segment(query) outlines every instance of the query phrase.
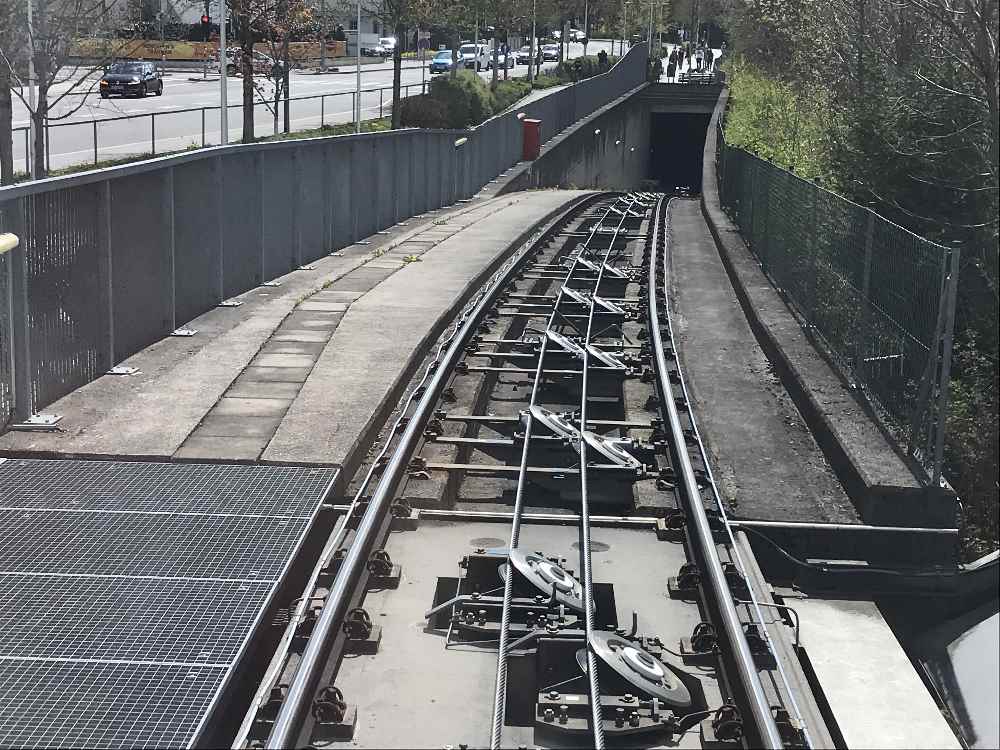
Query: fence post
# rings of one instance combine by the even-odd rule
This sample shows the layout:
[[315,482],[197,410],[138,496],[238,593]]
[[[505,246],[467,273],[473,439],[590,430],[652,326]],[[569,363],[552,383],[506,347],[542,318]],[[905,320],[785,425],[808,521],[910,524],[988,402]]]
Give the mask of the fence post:
[[154,157],[156,155],[155,144],[155,133],[156,135],[155,126],[155,113],[151,113],[151,153]]
[[217,304],[225,300],[225,228],[223,216],[225,205],[225,184],[223,158],[220,154],[213,160],[215,176],[217,201],[216,212],[218,238],[217,236],[218,259],[217,294]]
[[166,241],[169,266],[168,290],[170,318],[169,323],[171,331],[176,330],[177,326],[176,313],[176,253],[174,183],[174,167],[168,167],[164,172],[163,199],[163,211],[166,228]]
[[380,98],[379,115],[379,119],[381,119],[383,115],[382,116],[383,108],[383,96],[384,88],[379,89]]
[[[299,219],[299,208],[302,202],[303,180],[295,179],[298,174],[301,161],[300,155],[301,149],[296,146],[292,151],[292,171],[293,179],[290,234],[293,245],[293,253],[295,268],[302,266],[304,262],[302,247],[301,229]],[[265,193],[265,186],[262,178],[261,187],[262,204]],[[266,279],[265,269],[262,268],[261,281]],[[261,172],[263,178],[263,168]]]
[[112,199],[111,180],[105,180],[102,184],[99,198],[98,235],[98,273],[101,284],[100,295],[101,295],[100,306],[103,313],[103,325],[105,332],[102,362],[100,368],[105,371],[111,369],[115,364],[114,298],[113,289],[113,266],[112,221],[111,211]]
[[94,156],[94,161],[95,167],[98,163],[98,147],[97,126],[97,122],[96,118],[93,122],[93,134]]
[[814,183],[808,183],[811,198],[809,215],[811,220],[811,230],[808,234],[809,238],[810,267],[809,276],[810,285],[809,294],[809,305],[807,325],[812,328],[816,328],[816,318],[819,305],[818,299],[819,293],[819,238],[821,231],[818,221],[818,208],[820,193],[819,187]]
[[202,147],[204,148],[206,144],[205,127],[205,109],[203,106],[201,109],[201,139]]
[[25,171],[28,176],[32,174],[31,160],[32,156],[30,150],[30,139],[29,141],[30,128],[26,128],[24,131],[25,164]]
[[954,329],[960,254],[960,248],[955,246],[949,254],[949,261],[945,303],[945,324],[941,343],[941,366],[937,391],[936,426],[934,459],[932,478],[932,487],[939,487],[943,468],[943,455],[949,405],[950,387],[950,368]]
[[855,361],[854,365],[856,385],[860,388],[866,381],[864,374],[864,354],[869,333],[869,320],[871,272],[875,214],[869,210],[865,236],[864,261],[862,283],[862,302],[855,345]]
[[9,253],[8,295],[9,299],[8,311],[11,318],[10,329],[12,334],[11,347],[13,365],[11,373],[13,393],[14,421],[25,420],[33,414],[33,393],[29,317],[27,252],[30,244],[26,228],[26,203],[32,197],[26,197],[7,204],[10,219],[9,228],[20,240],[18,248]]
[[321,95],[321,129],[324,125],[325,121],[325,95]]

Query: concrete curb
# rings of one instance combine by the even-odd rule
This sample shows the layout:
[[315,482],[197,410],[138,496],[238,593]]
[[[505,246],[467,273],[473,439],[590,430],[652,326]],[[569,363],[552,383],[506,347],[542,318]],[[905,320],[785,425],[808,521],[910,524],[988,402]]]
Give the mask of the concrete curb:
[[717,123],[724,113],[729,93],[728,88],[722,91],[707,131],[703,155],[703,179],[701,209],[737,297],[757,341],[799,411],[864,522],[872,524],[947,528],[956,526],[957,499],[951,491],[925,486],[902,453],[874,421],[869,411],[811,343],[807,348],[801,344],[809,338],[760,268],[732,221],[721,208],[716,175]]

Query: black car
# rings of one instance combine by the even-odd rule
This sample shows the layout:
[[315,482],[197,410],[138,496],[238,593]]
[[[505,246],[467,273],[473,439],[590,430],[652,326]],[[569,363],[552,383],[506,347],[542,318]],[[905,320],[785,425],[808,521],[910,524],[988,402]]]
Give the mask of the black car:
[[153,63],[135,62],[119,62],[113,64],[105,73],[99,84],[101,98],[107,98],[113,94],[125,96],[133,95],[143,97],[152,92],[159,96],[163,94],[163,81],[159,72]]

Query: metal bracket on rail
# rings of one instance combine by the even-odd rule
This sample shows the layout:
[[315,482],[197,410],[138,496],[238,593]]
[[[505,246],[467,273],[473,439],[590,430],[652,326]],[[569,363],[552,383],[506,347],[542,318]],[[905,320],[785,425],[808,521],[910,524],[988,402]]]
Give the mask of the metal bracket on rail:
[[733,748],[742,746],[743,730],[743,722],[741,714],[738,708],[732,705],[724,705],[715,711],[712,717],[702,722],[700,727],[702,744],[702,748]]
[[314,732],[314,739],[320,742],[345,741],[353,739],[357,722],[357,713],[356,706],[347,704],[340,688],[329,685],[319,690],[312,706],[312,713],[316,721]]
[[685,663],[692,664],[710,664],[716,660],[719,649],[719,640],[714,626],[706,622],[701,622],[693,629],[691,637],[680,639],[680,652]]
[[349,611],[344,620],[343,629],[347,637],[344,653],[354,655],[372,655],[377,653],[381,638],[381,627],[373,623],[370,616],[364,608],[356,608]]
[[697,563],[687,562],[681,565],[677,576],[668,577],[668,592],[671,599],[690,600],[698,597],[701,581],[701,573]]
[[384,549],[374,551],[369,559],[367,566],[370,574],[368,589],[394,589],[398,588],[401,576],[401,566],[393,563],[388,553]]

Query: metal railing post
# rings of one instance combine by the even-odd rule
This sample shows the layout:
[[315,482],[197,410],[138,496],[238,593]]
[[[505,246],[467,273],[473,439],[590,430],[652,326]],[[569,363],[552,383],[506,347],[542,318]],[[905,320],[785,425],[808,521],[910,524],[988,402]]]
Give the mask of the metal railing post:
[[855,343],[854,374],[859,388],[866,380],[864,373],[864,353],[868,332],[870,317],[869,313],[870,301],[871,270],[873,247],[875,213],[869,212],[866,224],[863,273],[862,278],[861,309],[859,315],[858,328]]
[[103,315],[102,323],[104,330],[102,370],[107,370],[115,365],[114,301],[113,296],[113,256],[111,206],[112,200],[110,180],[106,180],[101,184],[97,230],[98,236],[98,274],[101,285],[100,293],[101,299],[100,304]]
[[156,155],[155,144],[155,113],[151,113],[151,154],[155,156]]
[[325,122],[325,95],[321,95],[321,121],[320,126],[323,127]]
[[204,148],[206,144],[205,125],[205,109],[203,106],[201,109],[201,139],[202,147]]
[[939,375],[936,416],[936,428],[932,478],[932,487],[940,487],[943,468],[943,457],[949,405],[950,389],[950,371],[954,329],[960,254],[960,247],[953,247],[950,252],[945,304],[945,322],[941,346],[942,363]]
[[99,163],[98,155],[98,147],[97,126],[97,122],[96,118],[93,122],[93,139],[94,157],[94,161],[95,167]]
[[380,87],[379,92],[380,96],[379,115],[379,119],[381,119],[383,115],[383,101],[384,89]]
[[[15,354],[15,336],[13,294],[14,287],[13,278],[13,262],[12,254],[19,244],[19,238],[12,234],[0,234],[0,262],[6,257],[5,266],[6,283],[5,281],[6,294],[8,351],[8,385],[10,392],[12,410],[14,406],[14,400],[17,389],[17,384]],[[3,421],[7,421],[8,415],[0,415]]]
[[27,225],[27,203],[33,199],[29,196],[7,204],[12,213],[9,225],[13,233],[20,238],[19,251],[10,254],[11,273],[9,278],[11,286],[9,290],[12,338],[11,342],[14,364],[12,375],[16,388],[13,394],[15,419],[28,419],[34,412],[32,361],[31,351],[28,276],[29,272],[27,260],[28,249],[31,244],[28,240]]

